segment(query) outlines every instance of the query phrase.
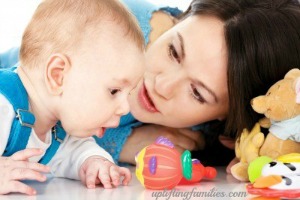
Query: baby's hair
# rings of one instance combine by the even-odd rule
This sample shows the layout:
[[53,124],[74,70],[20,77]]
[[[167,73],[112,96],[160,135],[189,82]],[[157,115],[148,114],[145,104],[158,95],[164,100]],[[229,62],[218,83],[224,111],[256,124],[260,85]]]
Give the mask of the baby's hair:
[[118,0],[44,0],[38,7],[24,32],[20,52],[20,61],[22,66],[37,66],[46,61],[47,57],[54,53],[61,53],[68,54],[78,48],[83,37],[93,37],[89,34],[96,34],[105,30],[101,28],[101,23],[105,22],[111,23],[115,23],[123,28],[124,37],[126,36],[134,42],[142,50],[144,50],[144,38],[135,18]]

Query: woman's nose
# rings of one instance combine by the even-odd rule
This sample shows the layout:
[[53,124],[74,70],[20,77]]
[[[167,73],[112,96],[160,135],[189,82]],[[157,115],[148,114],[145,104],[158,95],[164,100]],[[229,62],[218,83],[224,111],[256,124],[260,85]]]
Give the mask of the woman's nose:
[[181,71],[170,71],[162,73],[161,73],[156,76],[155,81],[155,91],[162,97],[166,99],[171,99],[176,92],[178,88],[181,84],[184,79],[184,73]]

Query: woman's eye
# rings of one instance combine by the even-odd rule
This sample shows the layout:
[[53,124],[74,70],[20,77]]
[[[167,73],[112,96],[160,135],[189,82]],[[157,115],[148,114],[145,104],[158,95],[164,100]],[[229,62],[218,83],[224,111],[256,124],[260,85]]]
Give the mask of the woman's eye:
[[180,62],[180,58],[173,44],[169,44],[168,47],[168,52],[169,56],[171,59],[175,59],[179,64]]
[[114,89],[116,88],[112,89],[109,89],[111,95],[114,95],[122,90],[119,89]]
[[205,103],[206,101],[203,97],[199,92],[195,86],[191,85],[192,93],[193,98],[194,98],[201,103]]

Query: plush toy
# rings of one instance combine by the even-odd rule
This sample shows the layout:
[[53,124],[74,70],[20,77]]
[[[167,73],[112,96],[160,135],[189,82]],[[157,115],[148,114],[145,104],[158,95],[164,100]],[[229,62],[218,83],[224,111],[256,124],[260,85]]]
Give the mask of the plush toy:
[[268,91],[265,95],[254,98],[251,102],[253,109],[257,112],[265,115],[265,117],[269,119],[271,123],[268,134],[259,152],[260,156],[268,156],[275,160],[278,156],[291,153],[300,153],[300,69],[292,69],[287,73],[283,79],[275,83]]
[[[276,159],[278,156],[291,153],[300,153],[300,76],[300,69],[292,69],[287,73],[283,79],[275,83],[268,91],[266,95],[258,96],[251,101],[252,108],[257,112],[265,115],[265,117],[259,121],[259,126],[257,123],[250,133],[245,129],[241,135],[240,139],[237,140],[235,149],[237,158],[239,158],[240,162],[233,166],[231,170],[232,175],[237,179],[241,181],[248,181],[249,177],[247,172],[248,170],[249,163],[259,156],[266,156],[272,159]],[[263,135],[260,131],[260,126],[265,128],[269,128],[269,133],[265,139]]]
[[198,182],[204,177],[214,179],[217,173],[215,169],[211,167],[205,167],[197,160],[192,160],[190,152],[186,150],[182,155],[175,149],[173,144],[168,139],[163,137],[158,137],[155,143],[145,147],[136,155],[136,174],[137,178],[145,188],[150,189],[157,190],[170,189],[174,188],[177,184],[190,184]]
[[248,175],[248,171],[247,173],[249,163],[255,159],[259,156],[259,150],[262,145],[264,141],[264,137],[263,132],[262,134],[260,130],[260,126],[257,122],[253,128],[250,133],[247,129],[244,129],[239,140],[236,141],[235,148],[236,157],[239,159],[239,162],[231,167],[231,174],[237,179],[241,181],[247,181],[249,180]]

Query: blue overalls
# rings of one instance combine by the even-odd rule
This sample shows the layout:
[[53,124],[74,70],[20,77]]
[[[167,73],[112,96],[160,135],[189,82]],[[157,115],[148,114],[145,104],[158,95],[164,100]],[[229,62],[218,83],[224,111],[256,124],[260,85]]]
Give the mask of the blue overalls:
[[[12,68],[6,69],[0,69],[0,93],[11,103],[16,114],[16,116],[13,121],[7,145],[4,152],[2,156],[10,156],[16,152],[25,149],[27,145],[35,120],[34,116],[29,110],[28,95],[17,73],[13,72],[17,67]],[[62,127],[60,123],[57,123],[55,127],[52,128],[52,141],[50,146],[45,153],[45,155],[38,162],[42,164],[47,164],[52,158],[55,154],[61,143],[65,139],[66,134]]]

